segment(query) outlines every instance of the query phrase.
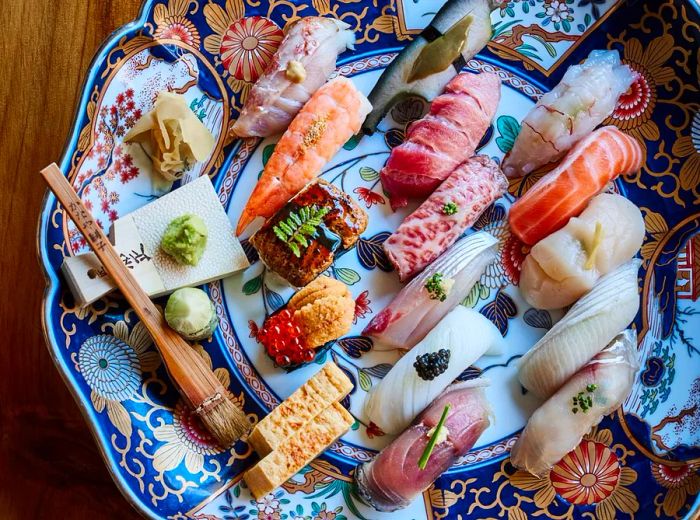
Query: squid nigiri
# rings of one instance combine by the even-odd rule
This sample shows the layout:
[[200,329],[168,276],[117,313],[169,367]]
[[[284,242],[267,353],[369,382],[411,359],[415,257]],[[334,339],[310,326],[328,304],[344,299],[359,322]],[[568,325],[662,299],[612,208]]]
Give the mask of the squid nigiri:
[[348,78],[339,77],[323,85],[312,97],[295,118],[276,146],[239,219],[236,232],[238,236],[258,217],[268,218],[275,214],[284,204],[320,173],[323,167],[352,136],[359,131],[361,124],[371,107],[365,96],[359,91]]
[[520,240],[529,245],[533,245],[551,233],[563,227],[570,218],[581,213],[591,198],[600,192],[608,183],[619,175],[625,175],[640,169],[643,154],[639,143],[613,126],[606,126],[595,131],[578,143],[557,167],[539,180],[510,208],[509,221],[511,230]]
[[532,249],[522,265],[519,287],[526,300],[535,307],[542,309],[562,308],[571,304],[592,288],[598,278],[632,258],[641,246],[645,232],[644,220],[637,206],[622,196],[614,194],[600,194],[592,199],[588,206],[579,217],[572,217],[565,227],[538,242]]
[[[471,449],[481,435],[490,425],[491,410],[483,389],[487,382],[479,379],[451,385],[431,403],[415,422],[371,461],[358,466],[355,475],[359,494],[364,501],[379,511],[391,512],[408,506],[413,499],[426,489],[444,472]],[[436,442],[423,470],[419,464],[432,435],[436,435]],[[449,405],[446,420],[440,425],[445,408]],[[439,426],[441,431],[434,434]]]
[[[392,301],[389,305],[376,315],[361,333],[375,339],[375,350],[402,349],[411,349],[449,312],[457,306],[467,295],[487,266],[495,259],[497,240],[487,232],[477,232],[458,241],[419,275],[410,281]],[[437,276],[442,294],[429,291],[430,281],[435,281]]]
[[233,128],[233,133],[240,137],[258,136],[263,137],[274,135],[284,130],[315,91],[325,83],[335,69],[337,56],[347,48],[353,48],[355,37],[348,24],[339,20],[331,18],[311,16],[302,18],[288,28],[287,32],[271,62],[253,87]]
[[[629,329],[616,336],[612,342],[589,362],[550,398],[534,412],[511,452],[511,461],[513,465],[540,477],[544,476],[553,466],[578,445],[584,435],[606,415],[615,410],[628,396],[632,388],[639,364],[635,331]],[[556,468],[551,477],[556,478]]]
[[623,265],[614,271],[603,276],[589,293],[576,302],[560,321],[555,324],[520,360],[519,379],[524,387],[539,397],[548,398],[600,351],[622,330],[626,328],[634,318],[639,308],[639,300],[637,274],[641,262],[636,259]]
[[370,393],[365,403],[365,415],[385,432],[391,434],[397,434],[404,430],[431,402],[470,365],[491,349],[502,350],[503,338],[494,324],[477,311],[458,305],[438,323],[420,343],[398,361],[381,381]]
[[532,171],[538,167],[557,160],[577,142],[588,134],[612,113],[619,98],[631,86],[636,76],[627,65],[621,64],[618,52],[594,50],[582,64],[569,67],[559,84],[552,90],[543,96],[523,120],[521,130],[510,152],[504,160],[503,171],[509,177],[519,177]]

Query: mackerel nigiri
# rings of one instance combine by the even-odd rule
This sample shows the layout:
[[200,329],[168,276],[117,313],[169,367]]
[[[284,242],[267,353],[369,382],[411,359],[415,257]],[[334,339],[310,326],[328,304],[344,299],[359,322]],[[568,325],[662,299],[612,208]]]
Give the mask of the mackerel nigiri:
[[532,171],[538,167],[557,160],[569,150],[574,144],[589,133],[613,112],[618,99],[633,83],[635,76],[632,70],[626,65],[621,64],[618,52],[594,50],[582,64],[569,67],[559,84],[552,90],[544,95],[523,120],[521,130],[510,152],[504,160],[503,171],[509,177],[519,177]]
[[268,218],[275,214],[284,204],[320,173],[323,167],[352,136],[359,131],[360,126],[371,106],[365,97],[348,78],[338,77],[322,86],[311,98],[295,118],[276,146],[239,219],[236,232],[239,236],[256,217]]
[[640,248],[645,234],[644,220],[638,207],[621,195],[604,193],[594,197],[580,216],[571,218],[565,227],[544,238],[533,247],[522,265],[519,287],[526,300],[535,307],[542,309],[562,308],[571,304],[592,288],[598,278],[632,258]]
[[606,126],[595,131],[577,143],[557,167],[539,180],[510,208],[509,221],[511,230],[520,240],[529,245],[533,245],[551,233],[563,227],[571,217],[579,215],[591,198],[600,192],[608,183],[619,175],[625,175],[640,169],[643,154],[640,146],[636,139],[625,134],[613,126]]
[[[467,295],[487,267],[496,257],[497,239],[485,232],[478,232],[459,240],[420,274],[409,282],[392,301],[389,305],[376,315],[361,333],[372,337],[375,341],[374,350],[401,349],[410,349],[426,336],[444,316],[458,305]],[[436,276],[443,291],[441,295],[429,291],[430,281],[435,281]]]
[[346,23],[332,18],[311,16],[302,18],[290,26],[275,55],[263,74],[254,85],[233,128],[233,132],[240,137],[260,136],[264,137],[276,134],[284,130],[315,91],[325,83],[335,69],[337,56],[347,48],[352,48],[355,40],[354,34]]
[[432,403],[438,395],[466,369],[489,350],[502,350],[503,338],[500,332],[491,321],[475,310],[462,306],[458,306],[448,314],[409,352],[400,359],[370,393],[364,407],[367,418],[388,434],[398,434],[408,426],[416,416]]
[[540,477],[544,476],[553,466],[578,445],[584,435],[606,415],[615,410],[629,396],[639,365],[637,350],[636,332],[629,329],[617,335],[611,343],[591,360],[539,408],[532,415],[511,452],[511,461],[513,465]]
[[575,303],[562,319],[553,326],[520,360],[519,373],[519,380],[525,388],[542,398],[548,398],[600,351],[622,330],[627,327],[634,318],[639,308],[639,300],[637,274],[641,261],[634,259],[602,277],[592,290]]

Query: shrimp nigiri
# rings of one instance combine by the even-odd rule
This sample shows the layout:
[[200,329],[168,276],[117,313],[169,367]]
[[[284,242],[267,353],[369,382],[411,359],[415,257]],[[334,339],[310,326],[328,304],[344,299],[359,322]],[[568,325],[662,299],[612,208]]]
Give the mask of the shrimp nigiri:
[[590,132],[612,113],[619,97],[633,84],[635,76],[632,70],[626,65],[621,64],[618,52],[594,50],[582,64],[569,67],[559,84],[552,90],[541,98],[523,120],[521,130],[509,154],[504,160],[503,171],[509,177],[519,177],[532,171],[539,166],[555,161],[564,155],[573,145]]
[[[553,466],[578,445],[584,435],[606,415],[615,410],[628,396],[633,386],[635,375],[639,367],[635,330],[629,329],[616,336],[612,342],[589,362],[539,408],[534,412],[511,452],[511,461],[513,465],[540,477],[544,476]],[[557,469],[550,477],[556,478]]]
[[355,40],[354,34],[346,23],[332,18],[311,16],[302,18],[290,26],[275,55],[265,71],[252,88],[241,112],[233,128],[233,133],[240,137],[269,136],[282,132],[312,95],[324,84],[335,69],[337,56],[347,48],[352,48]]
[[599,277],[631,259],[641,246],[645,232],[644,220],[638,207],[621,195],[604,193],[594,197],[580,216],[571,218],[565,227],[538,242],[532,249],[522,265],[519,287],[526,300],[535,307],[542,309],[562,308],[571,304],[592,288]]
[[595,131],[578,143],[557,167],[539,180],[510,208],[509,221],[511,230],[520,240],[529,245],[533,245],[551,233],[563,227],[571,217],[579,215],[593,196],[599,193],[608,183],[619,175],[625,175],[640,169],[643,154],[639,143],[613,126],[606,126]]
[[239,219],[236,232],[238,236],[258,217],[268,218],[275,214],[284,204],[320,173],[322,168],[353,135],[358,131],[371,106],[365,97],[348,78],[339,77],[323,85],[311,98],[295,118],[276,146]]

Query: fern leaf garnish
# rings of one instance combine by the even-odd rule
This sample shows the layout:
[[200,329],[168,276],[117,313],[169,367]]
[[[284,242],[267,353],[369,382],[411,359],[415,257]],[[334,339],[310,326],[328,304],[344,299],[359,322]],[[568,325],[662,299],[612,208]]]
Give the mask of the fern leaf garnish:
[[297,258],[301,256],[301,248],[307,248],[309,245],[307,238],[314,238],[318,228],[321,224],[325,216],[331,209],[327,207],[318,208],[316,205],[301,207],[297,213],[292,210],[286,220],[281,220],[277,225],[273,226],[273,231],[278,239],[286,243],[289,248]]

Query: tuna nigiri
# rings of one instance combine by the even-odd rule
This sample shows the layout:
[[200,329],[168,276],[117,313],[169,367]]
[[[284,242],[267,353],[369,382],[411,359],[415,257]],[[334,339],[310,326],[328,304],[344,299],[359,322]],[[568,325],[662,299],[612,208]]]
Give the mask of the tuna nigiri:
[[355,38],[348,24],[337,19],[311,16],[302,18],[290,26],[270,64],[252,88],[237,121],[233,127],[233,132],[240,137],[269,136],[283,131],[313,94],[324,84],[335,69],[337,56],[347,48],[352,48]]
[[612,113],[619,97],[630,87],[635,77],[633,71],[626,65],[621,64],[618,52],[597,50],[591,52],[588,58],[582,64],[569,67],[559,84],[552,90],[543,96],[523,120],[521,130],[510,152],[504,160],[503,171],[509,177],[519,177],[532,171],[538,167],[559,159],[578,141],[589,133]]
[[390,199],[393,209],[406,206],[409,198],[425,198],[437,188],[459,164],[471,157],[494,116],[500,97],[500,80],[495,73],[461,73],[449,82],[444,93],[434,100],[427,115],[409,126],[406,141],[394,149],[381,173],[382,184]]
[[[362,335],[371,336],[375,341],[374,350],[399,349],[411,349],[449,312],[463,300],[480,277],[487,266],[495,259],[497,240],[487,232],[478,232],[458,241],[421,273],[410,281],[392,301],[389,305],[376,315],[363,331]],[[442,294],[437,294],[428,290],[435,281],[438,276]]]
[[365,403],[364,410],[367,418],[388,434],[397,434],[404,430],[435,398],[467,368],[489,350],[502,350],[503,338],[494,324],[477,311],[458,305],[438,323],[420,343],[398,361],[381,381],[374,387]]
[[403,221],[396,231],[384,242],[384,249],[389,259],[396,269],[401,280],[405,281],[420,272],[459,238],[463,232],[475,222],[484,210],[504,193],[507,187],[507,180],[496,163],[487,156],[474,156],[455,169],[450,175],[428,199]]
[[571,218],[565,227],[538,242],[532,249],[522,265],[519,287],[526,300],[535,307],[542,309],[562,308],[571,304],[592,288],[598,278],[632,258],[640,248],[645,234],[644,220],[637,206],[622,196],[614,194],[601,194],[594,197],[580,216]]
[[525,388],[542,398],[548,398],[600,351],[622,330],[626,328],[634,318],[639,308],[637,273],[641,262],[637,260],[633,260],[601,278],[591,291],[574,304],[561,320],[554,325],[520,360],[519,373],[519,380]]
[[[511,461],[513,465],[540,477],[544,476],[552,467],[579,444],[583,436],[605,416],[615,410],[630,394],[639,365],[637,350],[636,333],[630,329],[616,336],[612,342],[589,362],[540,407],[534,412],[511,452]],[[553,480],[558,470],[554,469]]]
[[339,77],[327,83],[318,90],[295,118],[276,146],[239,219],[236,232],[239,236],[256,217],[270,218],[292,197],[319,174],[324,166],[360,127],[371,106],[363,94],[347,78]]
[[[408,506],[413,499],[426,489],[444,472],[470,450],[490,424],[491,410],[482,387],[488,384],[480,379],[461,383],[453,384],[437,397],[412,425],[383,450],[371,461],[358,466],[355,475],[358,491],[363,500],[379,511],[391,512]],[[445,421],[437,434],[435,445],[423,469],[419,465],[424,452],[448,405],[449,407]]]
[[537,181],[510,209],[509,220],[511,230],[518,238],[528,245],[532,245],[565,225],[571,217],[580,214],[591,198],[600,192],[608,183],[619,175],[626,175],[641,168],[642,151],[637,141],[613,126],[606,126],[593,132],[576,145],[556,168]]

